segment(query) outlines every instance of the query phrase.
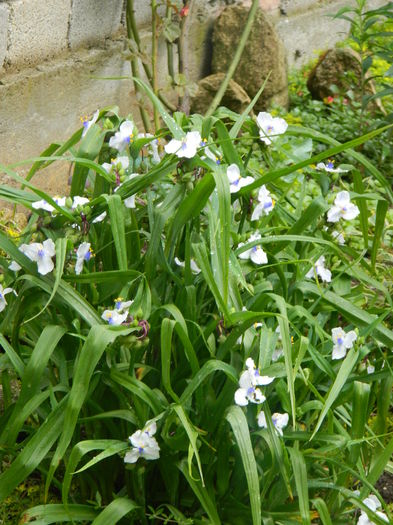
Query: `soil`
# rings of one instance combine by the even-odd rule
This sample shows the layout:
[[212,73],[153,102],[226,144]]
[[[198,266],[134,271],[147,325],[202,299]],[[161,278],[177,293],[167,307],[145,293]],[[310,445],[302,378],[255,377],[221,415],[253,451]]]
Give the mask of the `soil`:
[[388,504],[393,503],[393,474],[385,472],[379,479],[376,484],[376,488],[379,492],[384,500]]

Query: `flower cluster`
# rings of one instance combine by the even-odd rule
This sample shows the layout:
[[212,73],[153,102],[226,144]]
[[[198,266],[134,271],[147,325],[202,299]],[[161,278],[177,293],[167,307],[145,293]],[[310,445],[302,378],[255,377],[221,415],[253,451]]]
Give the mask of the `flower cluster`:
[[157,430],[156,421],[148,421],[142,430],[138,430],[132,434],[129,438],[132,447],[131,451],[127,452],[124,458],[124,463],[136,463],[140,457],[148,460],[155,460],[159,458],[160,454],[160,448],[154,436]]
[[275,377],[261,376],[258,369],[256,369],[255,364],[252,358],[248,358],[246,361],[247,370],[243,371],[239,380],[239,387],[235,393],[235,403],[240,406],[246,406],[250,402],[258,404],[263,403],[266,398],[258,387],[261,386],[267,385],[274,381]]

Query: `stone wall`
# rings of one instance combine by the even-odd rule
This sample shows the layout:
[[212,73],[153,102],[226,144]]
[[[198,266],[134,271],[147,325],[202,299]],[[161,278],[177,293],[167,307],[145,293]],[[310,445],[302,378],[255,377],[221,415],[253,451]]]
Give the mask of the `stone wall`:
[[[9,164],[37,155],[52,142],[66,140],[80,125],[80,116],[92,114],[98,107],[117,104],[124,115],[131,113],[138,115],[131,80],[99,80],[105,77],[130,76],[130,67],[123,55],[125,44],[124,12],[125,0],[0,0],[0,164]],[[290,65],[299,66],[313,56],[313,50],[326,48],[347,35],[348,23],[333,21],[325,16],[352,0],[260,0],[261,7],[272,17],[287,49]],[[195,81],[209,73],[210,50],[209,46],[213,22],[220,10],[227,4],[248,2],[244,0],[195,0],[189,32],[189,79]],[[34,179],[44,189],[52,192],[65,190],[68,168],[63,164],[55,167]],[[150,46],[150,0],[135,0],[136,18],[147,54]],[[159,44],[158,68],[161,86],[165,87],[167,74],[165,45]],[[383,5],[384,0],[370,0],[370,5]]]

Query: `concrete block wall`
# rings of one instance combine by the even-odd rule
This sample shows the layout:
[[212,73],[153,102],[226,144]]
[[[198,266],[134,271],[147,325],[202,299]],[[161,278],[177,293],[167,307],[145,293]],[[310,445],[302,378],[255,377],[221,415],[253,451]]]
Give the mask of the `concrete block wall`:
[[[0,0],[0,163],[7,165],[37,155],[52,142],[66,140],[80,125],[79,116],[92,114],[97,108],[109,105],[118,105],[122,114],[132,113],[138,117],[134,91],[130,80],[119,81],[97,80],[97,77],[130,76],[130,66],[123,56],[125,46],[124,11],[126,0]],[[325,15],[354,0],[260,0],[260,5],[273,20],[286,46],[290,65],[299,66],[313,56],[313,50],[326,48],[346,36],[349,24],[331,20]],[[248,4],[251,0],[195,0],[191,18],[188,22],[189,61],[188,74],[190,80],[195,81],[209,73],[210,39],[214,20],[225,5],[236,3]],[[56,163],[47,172],[37,176],[33,181],[52,194],[67,191],[68,165]],[[148,57],[150,42],[150,0],[134,0],[137,24]],[[162,88],[167,84],[166,48],[162,40],[159,45],[158,68]],[[384,5],[387,0],[369,0],[370,6]],[[1,173],[0,182],[10,182]]]

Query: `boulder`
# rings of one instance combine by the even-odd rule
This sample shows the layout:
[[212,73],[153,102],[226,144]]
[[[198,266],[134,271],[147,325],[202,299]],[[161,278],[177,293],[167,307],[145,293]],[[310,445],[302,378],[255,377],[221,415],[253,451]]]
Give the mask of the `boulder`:
[[[311,71],[307,82],[307,86],[311,94],[314,99],[322,100],[327,97],[335,95],[336,91],[332,90],[332,85],[337,87],[342,96],[350,89],[355,89],[355,96],[360,94],[358,87],[360,85],[361,73],[361,66],[359,54],[349,48],[333,48],[322,54],[317,63]],[[370,81],[366,86],[367,92],[371,94],[375,91]]]
[[[273,26],[259,7],[258,9],[250,35],[233,78],[247,93],[251,98],[255,96],[270,72],[270,77],[260,98],[255,107],[256,112],[266,110],[274,102],[284,107],[288,106],[288,89],[287,64],[285,48]],[[248,17],[249,9],[242,6],[229,6],[224,9],[214,25],[213,40],[212,73],[223,73],[227,71],[231,63]]]
[[[224,73],[217,73],[204,78],[198,82],[198,89],[196,94],[191,101],[191,112],[196,113],[205,114],[224,79],[225,75]],[[220,105],[224,106],[238,113],[242,113],[246,108],[250,102],[250,98],[241,86],[233,80],[231,80],[228,86]]]

